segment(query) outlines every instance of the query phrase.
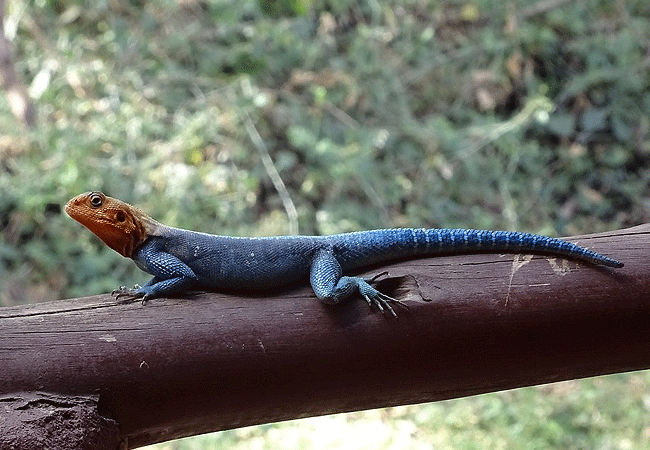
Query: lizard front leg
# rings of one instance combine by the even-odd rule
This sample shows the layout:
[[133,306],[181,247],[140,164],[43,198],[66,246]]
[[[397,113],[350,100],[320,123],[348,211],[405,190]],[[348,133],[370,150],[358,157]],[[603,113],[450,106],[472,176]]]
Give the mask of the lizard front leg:
[[341,266],[330,250],[321,250],[313,260],[310,269],[310,280],[313,291],[320,300],[331,305],[341,302],[357,292],[365,299],[370,306],[375,305],[382,312],[388,310],[393,316],[398,317],[390,303],[397,303],[408,308],[405,304],[379,291],[370,285],[378,277],[368,278],[343,276]]
[[150,299],[177,293],[194,286],[199,279],[189,266],[176,257],[158,249],[154,246],[147,246],[146,245],[135,252],[133,259],[140,268],[153,275],[153,278],[143,286],[136,286],[132,289],[121,287],[111,293],[118,298],[124,296],[138,298],[142,298],[143,302]]

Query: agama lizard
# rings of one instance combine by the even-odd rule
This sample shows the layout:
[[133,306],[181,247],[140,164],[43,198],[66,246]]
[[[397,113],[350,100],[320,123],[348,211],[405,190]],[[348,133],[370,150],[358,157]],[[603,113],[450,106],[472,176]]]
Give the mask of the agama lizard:
[[529,233],[462,229],[401,228],[364,231],[325,236],[236,237],[214,235],[165,226],[133,206],[95,191],[76,196],[66,204],[65,211],[74,219],[89,229],[110,247],[122,255],[133,259],[138,267],[152,275],[152,279],[143,286],[130,289],[122,287],[112,293],[118,297],[125,296],[145,300],[177,293],[190,289],[259,291],[301,282],[309,277],[314,294],[326,304],[336,304],[357,292],[370,304],[396,315],[390,303],[402,303],[371,286],[376,279],[342,275],[351,271],[387,261],[458,252],[486,251],[497,252],[537,252],[557,255],[615,268],[623,267],[623,263],[563,240]]

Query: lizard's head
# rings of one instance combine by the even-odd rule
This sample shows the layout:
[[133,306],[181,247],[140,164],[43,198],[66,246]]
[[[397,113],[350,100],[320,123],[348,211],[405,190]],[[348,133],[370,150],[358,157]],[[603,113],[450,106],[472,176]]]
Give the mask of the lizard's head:
[[122,201],[109,197],[98,191],[92,191],[75,197],[68,201],[65,207],[66,213],[91,231],[102,240],[105,244],[125,257],[131,257],[135,249],[142,244],[155,229],[156,222],[141,211]]

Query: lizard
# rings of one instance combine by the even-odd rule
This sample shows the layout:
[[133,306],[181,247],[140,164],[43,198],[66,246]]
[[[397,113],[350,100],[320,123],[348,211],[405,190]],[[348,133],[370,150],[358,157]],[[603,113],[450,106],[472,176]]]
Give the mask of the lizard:
[[111,248],[125,257],[132,258],[138,267],[153,276],[146,284],[129,289],[123,286],[112,292],[114,296],[146,300],[197,289],[255,291],[279,288],[309,279],[315,295],[326,304],[337,304],[357,293],[371,305],[398,317],[391,304],[406,304],[379,291],[372,285],[381,274],[372,278],[343,275],[349,272],[389,261],[460,252],[530,252],[557,255],[612,268],[623,268],[623,263],[561,239],[523,232],[435,228],[398,228],[362,231],[322,236],[236,237],[215,235],[166,226],[153,219],[136,207],[97,191],[92,191],[73,197],[65,206],[66,213],[92,232]]

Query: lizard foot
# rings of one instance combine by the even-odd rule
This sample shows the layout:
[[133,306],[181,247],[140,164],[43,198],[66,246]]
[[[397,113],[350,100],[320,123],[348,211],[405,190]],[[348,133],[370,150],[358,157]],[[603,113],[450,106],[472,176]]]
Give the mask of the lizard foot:
[[372,308],[373,303],[382,313],[387,310],[396,318],[398,317],[391,304],[398,304],[404,308],[409,309],[408,305],[398,300],[379,291],[368,283],[371,282],[375,282],[380,277],[387,274],[389,272],[383,272],[369,279],[361,279],[358,283],[359,292]]
[[142,297],[142,304],[144,305],[147,299],[146,297],[146,293],[142,292],[142,290],[140,286],[136,284],[132,289],[127,288],[124,286],[119,287],[119,288],[112,291],[111,294],[117,301],[121,298],[126,297],[118,303],[130,303]]

